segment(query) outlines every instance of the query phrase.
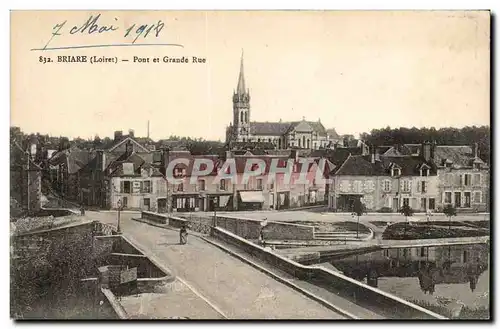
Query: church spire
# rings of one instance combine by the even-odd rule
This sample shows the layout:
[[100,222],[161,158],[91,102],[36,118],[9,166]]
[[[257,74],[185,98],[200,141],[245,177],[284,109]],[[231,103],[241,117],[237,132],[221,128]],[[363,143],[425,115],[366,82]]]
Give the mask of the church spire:
[[245,81],[244,76],[243,54],[243,49],[242,51],[241,58],[240,71],[238,81],[237,90],[237,94],[242,95],[246,93]]

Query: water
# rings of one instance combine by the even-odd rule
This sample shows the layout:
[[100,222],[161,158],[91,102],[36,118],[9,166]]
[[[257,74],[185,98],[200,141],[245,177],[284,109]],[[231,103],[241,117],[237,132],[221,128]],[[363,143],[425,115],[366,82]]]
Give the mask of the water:
[[358,280],[434,311],[450,318],[464,318],[481,319],[489,317],[489,246],[484,244],[473,245],[425,247],[411,248],[396,248],[383,250],[350,257],[330,262],[339,271]]

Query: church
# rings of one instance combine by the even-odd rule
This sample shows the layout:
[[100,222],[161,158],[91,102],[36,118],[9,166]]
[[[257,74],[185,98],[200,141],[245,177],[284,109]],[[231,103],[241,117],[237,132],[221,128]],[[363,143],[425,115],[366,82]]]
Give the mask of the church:
[[242,53],[237,89],[233,93],[233,120],[226,130],[226,142],[230,144],[245,142],[259,142],[272,143],[276,149],[288,149],[292,148],[307,149],[333,148],[335,144],[341,142],[341,137],[336,133],[335,129],[325,129],[320,120],[314,122],[305,120],[305,116],[301,121],[287,122],[261,122],[251,121],[250,91],[246,87],[244,74],[243,55]]

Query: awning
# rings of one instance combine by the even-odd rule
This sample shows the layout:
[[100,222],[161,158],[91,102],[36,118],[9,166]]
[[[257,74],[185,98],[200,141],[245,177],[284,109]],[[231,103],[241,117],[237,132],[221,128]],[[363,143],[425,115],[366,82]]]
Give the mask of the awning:
[[242,202],[261,203],[265,202],[264,201],[264,197],[262,192],[260,191],[244,191],[240,192],[240,195]]

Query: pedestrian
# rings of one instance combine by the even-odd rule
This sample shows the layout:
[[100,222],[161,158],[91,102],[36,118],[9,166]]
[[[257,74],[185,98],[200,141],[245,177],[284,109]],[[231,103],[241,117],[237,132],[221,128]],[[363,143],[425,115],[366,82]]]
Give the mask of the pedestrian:
[[183,225],[179,232],[180,236],[180,244],[183,245],[187,243],[187,234],[188,236],[186,225]]
[[83,204],[81,204],[80,211],[81,211],[81,215],[84,216],[85,214],[85,209]]
[[430,222],[430,218],[432,215],[430,210],[429,209],[426,213],[426,216],[427,222]]

